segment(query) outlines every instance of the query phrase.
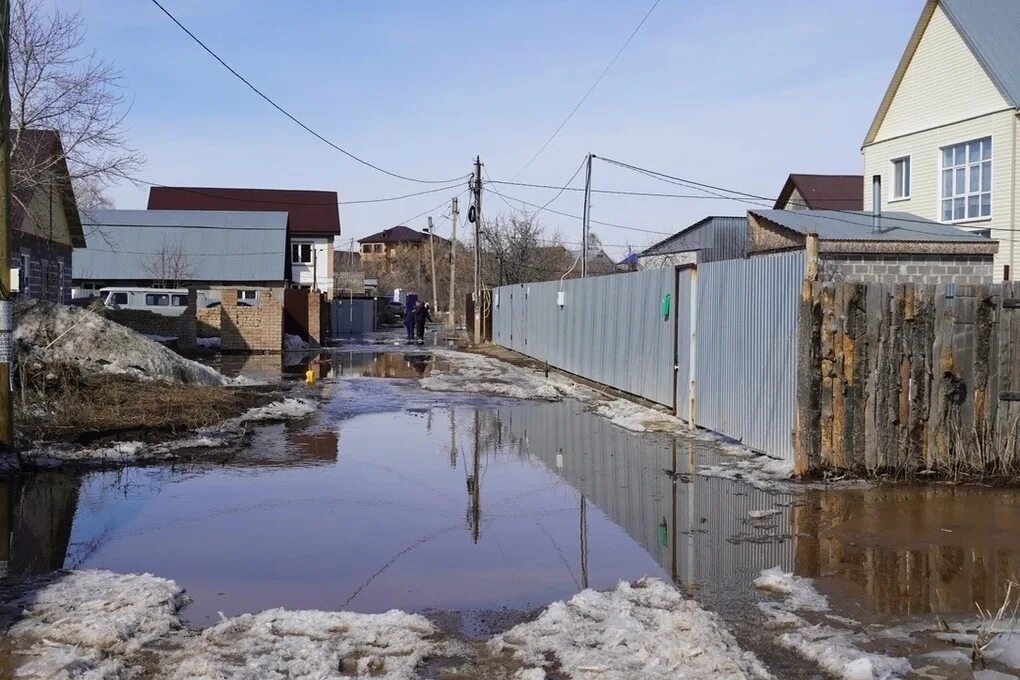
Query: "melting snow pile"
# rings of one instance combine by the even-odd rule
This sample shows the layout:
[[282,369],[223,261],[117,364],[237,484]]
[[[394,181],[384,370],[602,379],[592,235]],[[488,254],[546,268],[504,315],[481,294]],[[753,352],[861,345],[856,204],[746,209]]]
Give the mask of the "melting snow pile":
[[754,655],[741,649],[718,619],[668,585],[656,579],[643,579],[633,586],[622,582],[614,591],[601,593],[586,589],[567,602],[554,603],[535,621],[519,625],[490,641],[490,647],[497,653],[511,653],[517,661],[540,667],[551,665],[570,678],[641,678],[645,680],[684,678],[742,679],[771,677]]
[[23,452],[21,457],[39,467],[57,467],[66,463],[91,464],[95,465],[118,464],[170,459],[185,451],[199,449],[218,448],[235,443],[245,435],[249,424],[275,422],[303,418],[313,413],[316,409],[315,402],[306,399],[288,398],[281,401],[250,409],[241,415],[218,424],[197,429],[190,437],[152,444],[138,441],[120,442],[106,446],[86,448],[60,444],[45,445]]
[[906,659],[864,652],[857,646],[868,641],[867,637],[846,628],[822,624],[811,624],[795,612],[825,612],[828,608],[828,600],[816,591],[810,580],[785,572],[779,567],[763,570],[754,583],[757,588],[787,597],[781,602],[761,602],[759,606],[773,627],[789,630],[779,635],[778,642],[798,654],[818,664],[824,671],[844,680],[889,680],[906,677],[912,673],[912,667]]
[[86,374],[110,373],[127,375],[142,379],[157,379],[188,384],[223,385],[231,381],[213,369],[182,357],[173,351],[124,326],[114,322],[91,310],[39,301],[18,309],[15,336],[23,360],[72,364],[79,367]]
[[743,482],[760,489],[769,490],[775,487],[777,482],[787,481],[791,479],[794,471],[792,460],[778,460],[762,455],[755,454],[746,449],[734,450],[734,446],[730,445],[728,450],[723,451],[731,456],[735,459],[724,464],[699,467],[697,474],[701,476],[729,479]]
[[420,380],[421,387],[428,390],[494,394],[512,398],[557,401],[565,397],[576,397],[585,389],[559,375],[552,375],[548,378],[533,371],[517,367],[502,361],[464,352],[438,351],[434,353],[450,360],[450,370],[436,372]]
[[17,677],[35,679],[69,677],[242,678],[251,680],[269,678],[315,679],[357,676],[396,680],[415,678],[414,668],[426,657],[462,652],[461,646],[438,640],[438,631],[425,617],[394,611],[383,614],[360,614],[341,612],[272,610],[229,618],[199,633],[185,629],[176,612],[186,601],[180,588],[172,581],[149,575],[120,575],[105,571],[59,573],[4,594],[3,625],[11,625],[6,635],[17,651],[30,659],[19,669]]

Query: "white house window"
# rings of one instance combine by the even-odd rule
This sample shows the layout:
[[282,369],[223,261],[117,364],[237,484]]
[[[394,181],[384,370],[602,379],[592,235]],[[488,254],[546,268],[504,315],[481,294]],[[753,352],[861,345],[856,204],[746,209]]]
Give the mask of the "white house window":
[[990,137],[942,148],[942,201],[941,212],[943,221],[955,221],[981,218],[991,216],[992,154],[992,143]]
[[238,300],[253,301],[257,300],[257,290],[238,290]]
[[297,264],[310,264],[312,261],[312,245],[309,243],[294,243],[292,246],[292,263]]
[[892,159],[893,173],[892,200],[897,200],[910,198],[911,169],[911,158],[908,156],[899,158]]

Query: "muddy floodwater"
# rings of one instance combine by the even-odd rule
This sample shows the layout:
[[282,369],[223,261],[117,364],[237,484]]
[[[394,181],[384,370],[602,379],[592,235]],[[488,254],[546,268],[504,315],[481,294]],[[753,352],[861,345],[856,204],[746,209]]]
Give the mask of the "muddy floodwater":
[[[425,392],[416,381],[437,367],[429,352],[361,350],[333,353],[317,369],[330,398],[317,415],[305,422],[262,427],[244,450],[216,454],[207,462],[82,473],[43,473],[0,480],[0,564],[6,579],[18,579],[63,567],[151,573],[178,581],[194,601],[182,613],[197,628],[226,616],[276,607],[380,612],[395,608],[424,613],[451,632],[477,638],[504,630],[545,605],[588,587],[603,589],[648,575],[670,580],[724,618],[742,644],[759,654],[779,677],[811,677],[811,667],[775,645],[756,604],[765,597],[750,584],[765,569],[777,566],[812,579],[832,603],[831,614],[854,619],[869,635],[868,649],[912,658],[942,648],[932,637],[884,635],[883,631],[934,628],[936,614],[948,620],[973,620],[977,606],[996,609],[1020,560],[1020,495],[1014,490],[954,486],[845,488],[838,490],[761,489],[738,481],[691,474],[692,469],[724,459],[711,441],[626,432],[572,401],[546,403]],[[278,359],[263,366],[223,366],[236,373],[304,373],[304,359],[281,368]]]

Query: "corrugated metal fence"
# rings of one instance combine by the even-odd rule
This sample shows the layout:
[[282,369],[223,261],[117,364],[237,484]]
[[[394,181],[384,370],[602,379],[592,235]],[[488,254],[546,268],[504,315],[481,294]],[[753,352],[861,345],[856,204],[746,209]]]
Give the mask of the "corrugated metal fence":
[[[781,458],[792,458],[796,391],[796,345],[800,286],[805,270],[805,254],[798,252],[703,264],[695,268],[669,268],[574,280],[504,286],[494,292],[493,342],[566,371],[675,409],[678,416],[689,421],[693,382],[695,424],[738,440],[753,448]],[[556,299],[562,290],[562,306]]]

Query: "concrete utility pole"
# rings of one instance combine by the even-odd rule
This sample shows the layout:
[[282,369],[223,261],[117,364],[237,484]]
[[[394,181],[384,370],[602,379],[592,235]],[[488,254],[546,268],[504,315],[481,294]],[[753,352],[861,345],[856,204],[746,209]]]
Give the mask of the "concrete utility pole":
[[431,266],[433,312],[438,313],[438,300],[436,274],[436,269],[434,247],[434,229],[433,220],[431,216],[428,217],[429,243]]
[[449,298],[449,319],[451,331],[456,327],[455,304],[456,274],[455,262],[456,258],[457,238],[457,227],[459,214],[458,197],[453,197],[451,207],[452,233],[451,242],[450,265]]
[[593,154],[588,153],[587,157],[586,178],[584,194],[584,203],[582,223],[582,240],[581,271],[581,278],[586,278],[588,271],[588,244],[590,228],[590,213],[591,179]]
[[474,276],[474,344],[479,345],[481,341],[481,280],[480,276],[481,258],[480,244],[482,223],[482,166],[480,157],[476,157],[474,172],[473,195],[474,199],[473,212],[473,220],[475,233]]
[[0,96],[0,173],[0,452],[12,452],[15,447],[12,386],[14,358],[13,332],[14,328],[13,304],[11,295],[10,236],[10,127],[11,107],[9,82],[10,32],[10,0],[0,0],[0,30],[2,34],[2,45],[0,49],[0,73],[2,92]]

